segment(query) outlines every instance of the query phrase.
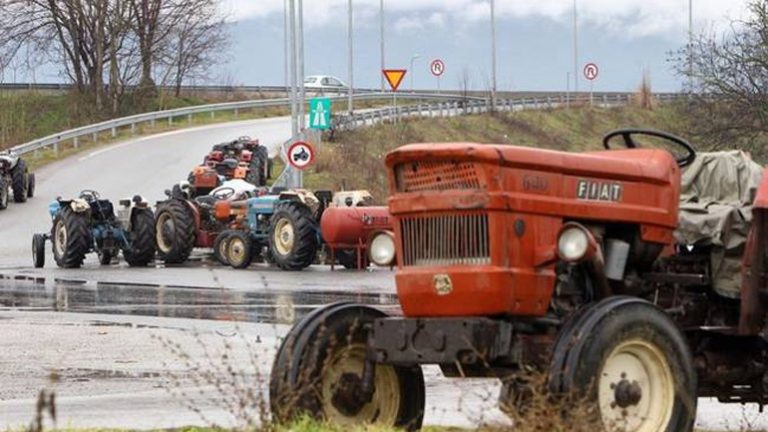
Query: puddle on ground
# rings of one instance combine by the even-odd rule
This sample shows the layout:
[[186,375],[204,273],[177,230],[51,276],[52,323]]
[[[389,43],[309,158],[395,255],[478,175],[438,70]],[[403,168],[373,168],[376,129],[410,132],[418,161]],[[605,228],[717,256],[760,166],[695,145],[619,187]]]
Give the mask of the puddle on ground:
[[127,315],[235,321],[276,324],[291,324],[315,308],[338,301],[350,301],[378,306],[393,311],[398,309],[396,296],[392,294],[357,292],[313,291],[235,291],[227,289],[99,283],[37,279],[0,279],[0,307],[13,309]]

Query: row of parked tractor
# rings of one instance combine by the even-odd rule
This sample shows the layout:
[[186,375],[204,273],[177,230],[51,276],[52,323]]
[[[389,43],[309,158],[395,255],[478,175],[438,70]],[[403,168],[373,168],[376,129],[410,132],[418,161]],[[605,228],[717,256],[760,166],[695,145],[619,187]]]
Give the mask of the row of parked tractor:
[[370,205],[375,201],[368,191],[317,191],[268,187],[271,165],[267,149],[254,139],[242,137],[233,141],[215,145],[199,165],[193,168],[187,178],[165,191],[166,199],[156,203],[154,209],[141,195],[119,201],[117,206],[94,191],[85,189],[77,199],[57,199],[48,207],[53,223],[50,233],[34,234],[33,239],[33,260],[36,267],[45,266],[45,242],[50,239],[56,264],[65,268],[81,267],[87,253],[96,252],[101,264],[109,264],[121,253],[129,266],[146,266],[158,259],[167,264],[182,264],[188,260],[196,248],[209,249],[220,263],[241,269],[256,261],[270,263],[284,270],[301,270],[314,263],[339,264],[347,268],[365,269],[370,263],[391,267],[395,258],[395,249],[388,208]]

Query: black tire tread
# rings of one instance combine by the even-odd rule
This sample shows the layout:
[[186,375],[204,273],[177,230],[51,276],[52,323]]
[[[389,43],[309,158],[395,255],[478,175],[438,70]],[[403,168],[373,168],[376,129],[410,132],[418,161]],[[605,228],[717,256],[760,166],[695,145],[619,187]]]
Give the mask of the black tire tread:
[[127,263],[132,267],[144,267],[153,262],[156,254],[155,235],[155,220],[153,212],[149,209],[137,208],[132,216],[130,237],[131,241],[131,247],[123,251],[123,255]]
[[87,253],[91,250],[92,240],[89,217],[88,213],[76,213],[67,205],[63,205],[59,213],[54,220],[52,232],[52,239],[56,240],[55,228],[60,219],[65,225],[67,229],[67,245],[63,256],[59,256],[54,246],[54,257],[58,266],[64,268],[77,268],[81,267]]
[[172,248],[167,252],[162,251],[160,247],[156,247],[160,259],[166,263],[175,264],[180,264],[185,262],[189,257],[195,245],[196,237],[196,227],[195,220],[190,209],[187,207],[187,203],[182,200],[176,199],[172,199],[159,204],[154,222],[157,222],[162,214],[166,212],[170,213],[174,223],[175,230]]
[[14,202],[19,203],[27,202],[28,197],[28,189],[29,183],[28,171],[26,163],[23,159],[19,159],[16,165],[12,171],[12,187],[14,199]]
[[[304,269],[313,263],[319,246],[317,238],[317,223],[310,209],[302,203],[297,201],[285,201],[276,204],[274,214],[270,217],[269,246],[277,266],[283,270],[296,271]],[[294,226],[294,249],[287,257],[278,255],[274,246],[274,231],[278,221],[282,218],[288,218]]]

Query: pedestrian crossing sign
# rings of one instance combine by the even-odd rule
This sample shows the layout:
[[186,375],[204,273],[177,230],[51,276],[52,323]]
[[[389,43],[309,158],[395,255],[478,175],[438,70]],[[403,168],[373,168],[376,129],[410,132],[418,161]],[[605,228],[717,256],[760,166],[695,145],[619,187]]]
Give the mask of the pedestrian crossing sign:
[[313,98],[310,102],[310,114],[309,125],[310,129],[326,130],[331,128],[331,100],[328,98]]

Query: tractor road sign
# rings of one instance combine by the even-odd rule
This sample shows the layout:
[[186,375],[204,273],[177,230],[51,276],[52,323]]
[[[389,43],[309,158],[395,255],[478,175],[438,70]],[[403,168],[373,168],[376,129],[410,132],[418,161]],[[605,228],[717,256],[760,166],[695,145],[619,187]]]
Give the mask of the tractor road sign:
[[313,129],[322,130],[330,129],[331,125],[331,100],[328,98],[313,98],[310,102],[310,111],[309,128]]
[[302,141],[297,141],[290,146],[288,150],[288,160],[290,165],[297,169],[302,170],[314,163],[315,153],[314,147],[310,143]]
[[403,69],[386,69],[382,71],[386,78],[393,92],[396,92],[402,82],[403,79],[406,74],[407,70]]

